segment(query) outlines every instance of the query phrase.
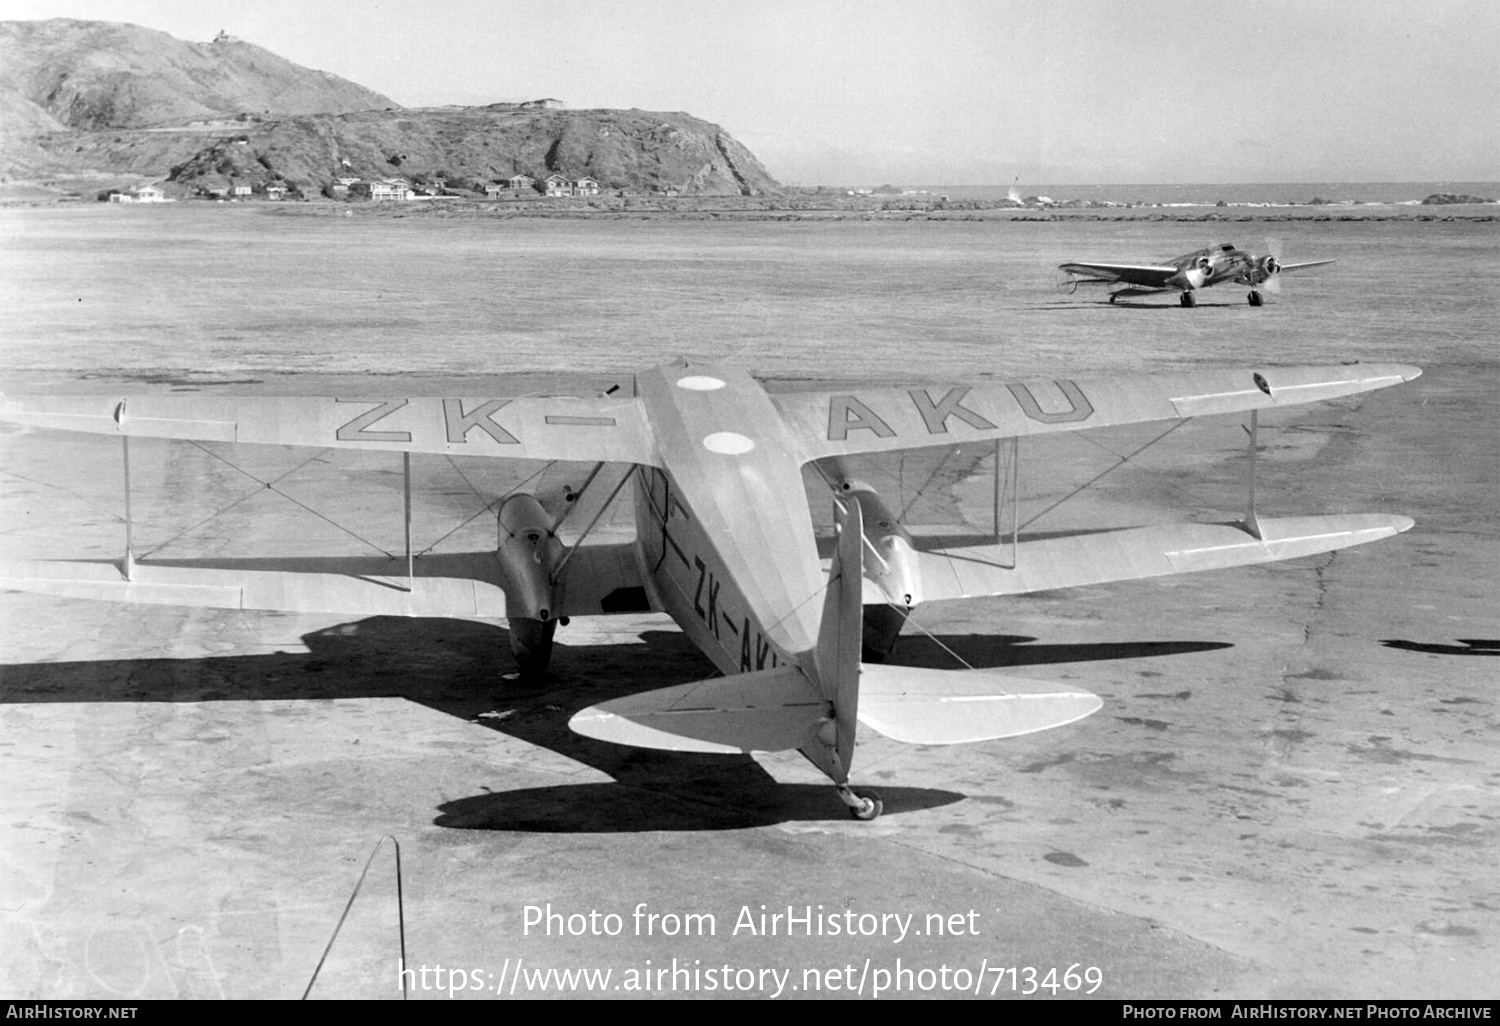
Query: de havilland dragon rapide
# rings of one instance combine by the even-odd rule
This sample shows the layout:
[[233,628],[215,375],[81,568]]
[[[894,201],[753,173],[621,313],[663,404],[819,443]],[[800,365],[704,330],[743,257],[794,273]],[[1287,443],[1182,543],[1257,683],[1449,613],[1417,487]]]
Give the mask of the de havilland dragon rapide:
[[[506,619],[517,665],[529,677],[546,672],[556,629],[574,617],[655,610],[669,614],[723,676],[602,701],[571,717],[575,732],[613,743],[692,752],[799,751],[832,780],[851,816],[872,820],[883,808],[877,793],[850,785],[858,726],[917,745],[978,742],[1060,727],[1092,714],[1103,702],[1088,691],[981,670],[916,668],[883,662],[912,610],[926,603],[1026,593],[1304,557],[1388,537],[1410,528],[1412,520],[1386,512],[1269,518],[1255,509],[1254,472],[1258,412],[1361,393],[1414,379],[1421,370],[1398,364],[1273,367],[1082,378],[833,387],[773,394],[743,369],[680,359],[621,379],[634,387],[582,395],[236,397],[197,395],[0,397],[0,419],[18,425],[117,436],[124,454],[125,544],[121,559],[9,560],[0,566],[0,587],[71,597],[237,609]],[[1249,413],[1248,502],[1242,520],[1025,534],[1018,524],[989,538],[928,536],[902,522],[898,504],[846,470],[857,457],[939,446],[992,445],[1000,494],[999,452],[1030,436],[1234,413]],[[129,444],[144,438],[189,440],[227,455],[243,445],[385,452],[399,459],[405,495],[406,555],[174,559],[139,557],[131,543]],[[421,555],[411,549],[412,458],[424,454],[587,464],[593,471],[561,501],[519,489],[492,504],[498,542],[479,551]],[[811,463],[826,486],[836,532],[830,552],[821,549],[802,471]],[[622,540],[594,530],[605,508],[633,504],[634,535]],[[586,524],[569,515],[589,490],[603,506]]]

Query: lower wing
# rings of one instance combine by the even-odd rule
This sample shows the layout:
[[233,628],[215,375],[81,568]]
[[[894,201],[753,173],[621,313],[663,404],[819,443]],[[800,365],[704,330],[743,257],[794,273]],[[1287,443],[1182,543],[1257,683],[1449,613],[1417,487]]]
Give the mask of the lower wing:
[[[493,551],[422,556],[413,562],[410,579],[404,560],[381,557],[346,557],[158,560],[124,565],[118,561],[52,560],[0,562],[0,588],[75,598],[200,607],[356,615],[503,618],[509,615],[503,577]],[[557,617],[641,611],[647,602],[632,542],[582,546],[570,560]]]
[[[1414,522],[1405,516],[1378,514],[1345,514],[1313,517],[1257,518],[1258,536],[1242,524],[1176,524],[1058,535],[1020,540],[1017,544],[943,545],[940,541],[916,539],[916,555],[924,601],[1018,594],[1277,561],[1321,553],[1381,539],[1408,530]],[[867,581],[865,602],[885,601]]]

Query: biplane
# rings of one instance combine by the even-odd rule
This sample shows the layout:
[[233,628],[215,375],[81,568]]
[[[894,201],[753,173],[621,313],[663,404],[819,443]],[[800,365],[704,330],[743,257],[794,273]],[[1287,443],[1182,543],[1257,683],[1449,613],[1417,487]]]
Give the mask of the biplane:
[[1280,274],[1330,264],[1335,260],[1323,260],[1291,264],[1282,262],[1279,242],[1269,239],[1267,254],[1256,254],[1227,243],[1203,249],[1157,264],[1123,264],[1088,262],[1070,262],[1059,265],[1058,289],[1070,295],[1081,285],[1110,285],[1109,303],[1121,298],[1148,296],[1176,292],[1183,307],[1196,306],[1196,290],[1231,282],[1249,287],[1247,298],[1250,306],[1263,306],[1264,300],[1261,289],[1274,293],[1280,292]]
[[[1396,364],[1356,364],[902,387],[860,386],[772,394],[742,369],[680,359],[635,374],[633,390],[576,396],[360,397],[242,397],[203,395],[0,398],[0,420],[38,428],[100,433],[120,438],[125,474],[125,547],[120,560],[12,560],[0,567],[0,587],[72,597],[227,608],[351,614],[506,618],[516,663],[529,675],[546,671],[557,629],[573,617],[656,610],[669,614],[723,676],[603,701],[571,717],[572,730],[603,741],[668,750],[720,753],[798,750],[831,779],[852,816],[872,820],[883,808],[878,794],[849,783],[858,726],[917,745],[975,742],[1061,727],[1094,713],[1103,702],[1087,691],[980,670],[905,667],[882,661],[913,610],[928,602],[1026,593],[1297,558],[1380,539],[1410,528],[1410,518],[1381,513],[1268,518],[1255,510],[1254,466],[1258,412],[1384,388],[1419,376],[1419,368]],[[1000,473],[1000,451],[1034,435],[1249,412],[1249,496],[1243,520],[1026,535],[1017,523],[978,542],[913,534],[886,496],[845,470],[851,459],[961,443],[995,446],[997,491],[1016,487],[1013,475]],[[179,560],[137,558],[131,539],[129,444],[139,438],[400,454],[405,494],[406,556]],[[586,461],[596,471],[558,503],[520,487],[493,504],[496,543],[483,551],[420,557],[411,547],[411,457],[425,453],[509,460]],[[831,553],[821,558],[802,468],[810,464],[826,484],[835,530]],[[629,485],[634,536],[601,542],[593,528]],[[580,494],[595,490],[598,511],[585,525],[568,520]]]

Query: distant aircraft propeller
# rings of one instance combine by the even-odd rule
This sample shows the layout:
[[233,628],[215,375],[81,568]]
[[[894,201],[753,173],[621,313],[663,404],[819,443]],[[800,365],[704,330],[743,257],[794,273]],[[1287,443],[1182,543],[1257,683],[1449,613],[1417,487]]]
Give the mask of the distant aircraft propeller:
[[1267,291],[1279,295],[1281,291],[1279,271],[1282,264],[1282,241],[1275,237],[1267,237],[1266,241],[1268,256],[1261,259],[1261,266],[1266,276],[1264,284]]

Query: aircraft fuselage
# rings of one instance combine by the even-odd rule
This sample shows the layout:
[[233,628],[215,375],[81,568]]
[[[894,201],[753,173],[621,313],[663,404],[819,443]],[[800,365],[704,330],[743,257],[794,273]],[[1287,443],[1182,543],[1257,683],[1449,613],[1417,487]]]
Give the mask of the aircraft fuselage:
[[[1230,281],[1236,281],[1253,286],[1262,283],[1273,273],[1274,263],[1267,267],[1266,262],[1271,258],[1258,258],[1253,254],[1226,243],[1174,258],[1169,263],[1182,269],[1183,281],[1177,287],[1204,288]],[[1202,273],[1201,279],[1196,281],[1188,273],[1195,270]]]
[[665,469],[640,467],[636,482],[637,538],[656,601],[725,674],[782,666],[815,645],[826,582],[820,565],[802,478],[799,447],[761,385],[744,372],[713,365],[682,363],[652,369],[636,379],[661,451],[670,454]]

